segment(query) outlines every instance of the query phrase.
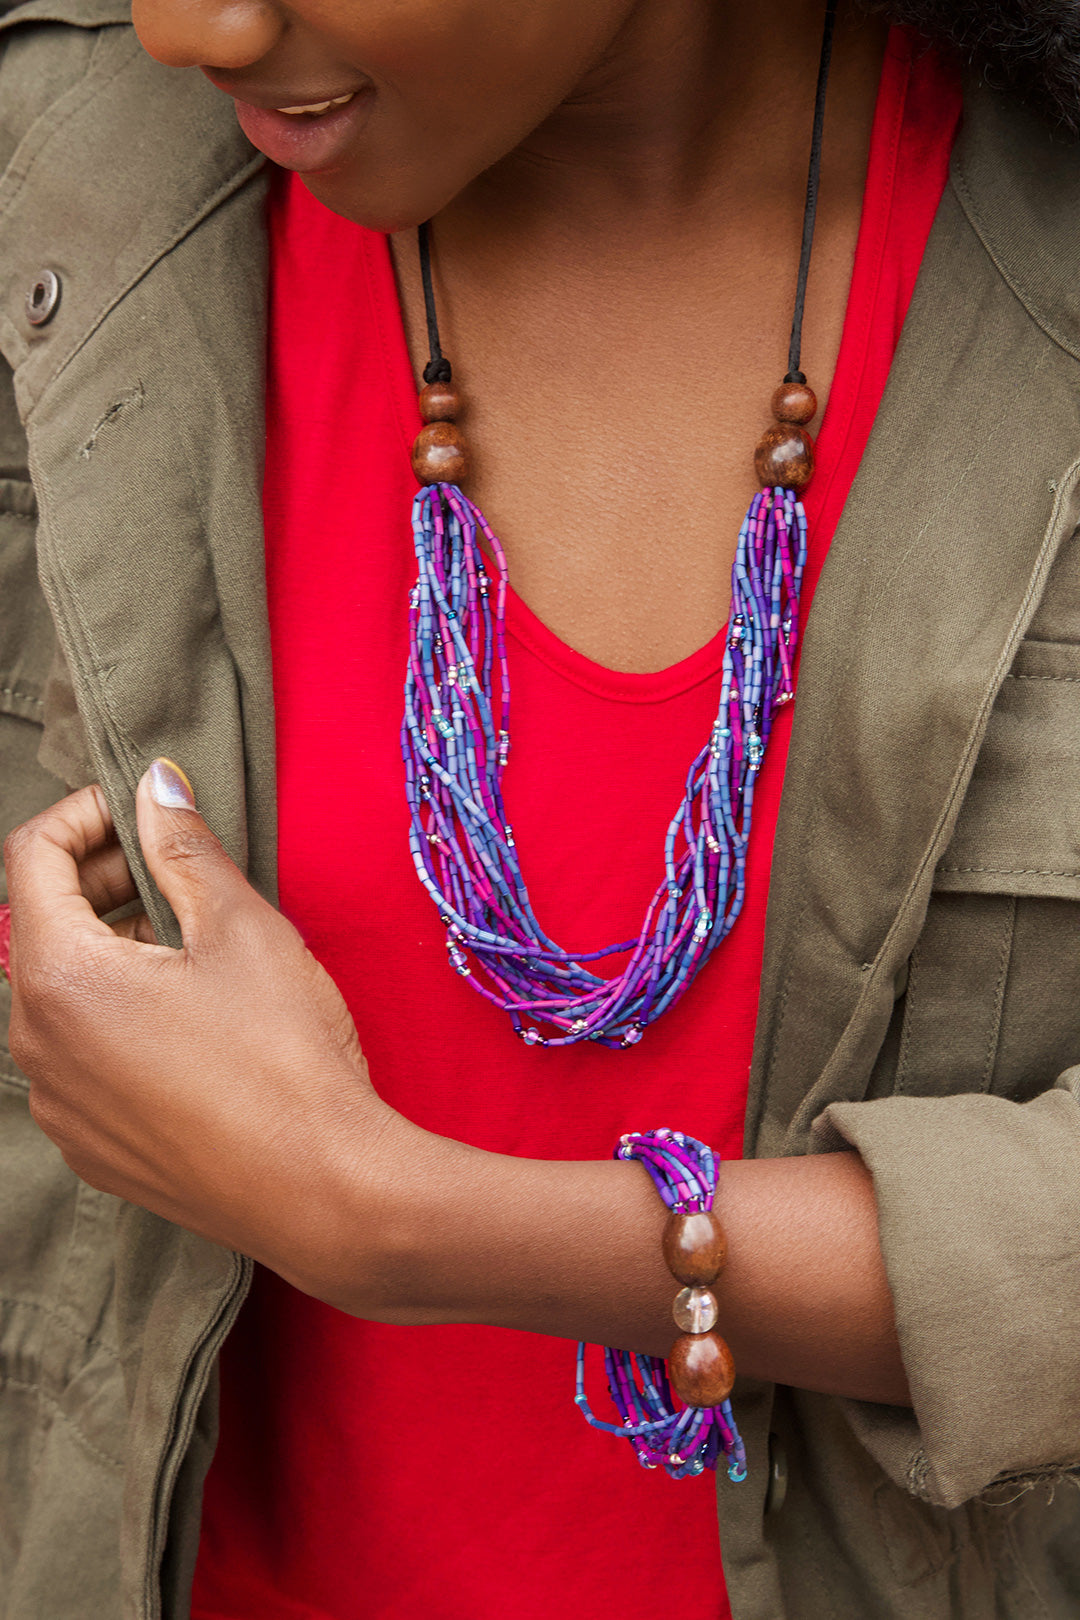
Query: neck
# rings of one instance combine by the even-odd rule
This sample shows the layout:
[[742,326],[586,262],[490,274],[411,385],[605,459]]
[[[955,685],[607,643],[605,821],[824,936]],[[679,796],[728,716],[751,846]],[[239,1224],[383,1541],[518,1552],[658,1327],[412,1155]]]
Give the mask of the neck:
[[[569,233],[607,234],[625,224],[639,232],[645,223],[678,232],[683,221],[694,231],[702,209],[727,208],[751,185],[786,200],[793,163],[803,182],[824,18],[823,0],[638,0],[604,53],[557,110],[515,150],[473,184],[455,206],[465,213],[514,220],[519,228],[531,217],[557,219]],[[830,115],[835,130],[842,136],[845,107],[862,110],[879,71],[885,26],[842,8],[835,43]]]

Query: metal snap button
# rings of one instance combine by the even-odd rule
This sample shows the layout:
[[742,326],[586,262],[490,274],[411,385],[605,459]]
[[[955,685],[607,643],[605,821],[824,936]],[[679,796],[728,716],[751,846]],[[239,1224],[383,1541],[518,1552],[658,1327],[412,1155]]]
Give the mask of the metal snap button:
[[53,270],[45,269],[39,273],[27,293],[25,303],[27,319],[32,326],[41,326],[51,319],[57,308],[60,300],[61,288],[60,278]]
[[764,1507],[765,1515],[770,1516],[778,1514],[783,1506],[787,1494],[788,1482],[788,1463],[786,1449],[779,1437],[774,1433],[770,1433],[768,1440],[768,1482]]

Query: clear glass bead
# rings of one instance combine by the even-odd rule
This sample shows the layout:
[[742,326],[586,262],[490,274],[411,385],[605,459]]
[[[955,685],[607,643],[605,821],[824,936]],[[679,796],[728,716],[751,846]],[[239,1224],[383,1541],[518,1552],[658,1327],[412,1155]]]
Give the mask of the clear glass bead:
[[673,1319],[682,1332],[697,1334],[707,1332],[715,1326],[718,1316],[718,1306],[715,1297],[708,1289],[700,1287],[694,1288],[686,1287],[678,1294],[673,1305]]

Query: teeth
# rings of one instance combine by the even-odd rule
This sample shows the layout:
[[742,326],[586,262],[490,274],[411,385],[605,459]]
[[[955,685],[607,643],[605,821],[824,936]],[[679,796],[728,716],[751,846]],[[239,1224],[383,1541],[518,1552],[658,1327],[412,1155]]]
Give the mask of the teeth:
[[278,112],[292,116],[308,115],[315,116],[320,116],[332,108],[343,106],[354,98],[355,92],[351,92],[338,97],[315,103],[276,108]]

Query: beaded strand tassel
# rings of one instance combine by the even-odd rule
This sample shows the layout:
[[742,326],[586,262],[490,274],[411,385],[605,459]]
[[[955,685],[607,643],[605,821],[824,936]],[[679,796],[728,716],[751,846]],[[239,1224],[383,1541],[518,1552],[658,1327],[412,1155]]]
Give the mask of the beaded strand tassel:
[[[818,404],[799,367],[802,319],[816,210],[825,94],[837,0],[827,2],[788,373],[772,397],[773,421],[754,454],[760,489],[751,501],[738,538],[718,711],[710,735],[687,771],[684,794],[666,829],[662,866],[637,937],[585,952],[565,949],[547,935],[533,910],[502,795],[510,749],[510,684],[505,635],[507,568],[502,547],[483,515],[460,488],[468,473],[468,451],[459,427],[460,398],[439,341],[427,224],[418,233],[430,355],[418,404],[424,424],[414,444],[411,463],[420,485],[411,517],[419,576],[409,602],[409,650],[402,735],[413,863],[445,926],[449,963],[476,991],[509,1015],[515,1032],[529,1045],[553,1047],[589,1040],[611,1047],[629,1047],[684,994],[741,913],[755,787],[777,708],[792,700],[799,629],[799,595],[806,554],[806,519],[800,496],[815,470],[813,444],[807,429]],[[629,959],[609,978],[594,966],[623,953]]]

